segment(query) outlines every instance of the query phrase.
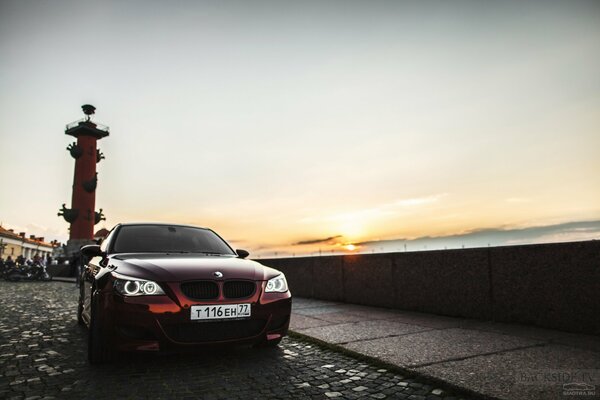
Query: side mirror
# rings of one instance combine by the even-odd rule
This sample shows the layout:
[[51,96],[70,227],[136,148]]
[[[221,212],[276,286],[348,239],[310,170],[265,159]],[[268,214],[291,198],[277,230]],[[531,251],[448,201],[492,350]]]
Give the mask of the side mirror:
[[98,256],[104,256],[104,253],[100,250],[100,246],[92,244],[93,245],[90,245],[82,246],[80,250],[83,255],[89,258],[92,258]]
[[236,252],[239,257],[243,259],[249,256],[249,252],[245,250],[241,249],[236,249]]

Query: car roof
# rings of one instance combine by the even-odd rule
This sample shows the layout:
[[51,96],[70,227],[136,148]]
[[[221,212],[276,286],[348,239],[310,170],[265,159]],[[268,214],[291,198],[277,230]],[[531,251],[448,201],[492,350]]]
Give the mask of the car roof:
[[155,222],[129,222],[125,223],[120,223],[116,225],[119,226],[165,226],[182,227],[186,227],[199,229],[210,230],[209,228],[192,225],[186,224],[173,223]]

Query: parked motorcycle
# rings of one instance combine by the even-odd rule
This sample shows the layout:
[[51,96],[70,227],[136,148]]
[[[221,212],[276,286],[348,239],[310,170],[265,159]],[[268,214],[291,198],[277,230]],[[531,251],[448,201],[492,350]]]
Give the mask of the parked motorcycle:
[[3,271],[4,279],[8,281],[35,281],[33,280],[49,281],[53,279],[46,270],[45,266],[39,263],[26,263],[21,265],[19,264],[14,264],[10,266]]

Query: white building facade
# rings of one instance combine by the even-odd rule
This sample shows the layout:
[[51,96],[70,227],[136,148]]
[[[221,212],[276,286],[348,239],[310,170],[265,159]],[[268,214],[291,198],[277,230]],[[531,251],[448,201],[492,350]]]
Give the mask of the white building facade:
[[24,232],[16,233],[11,229],[6,229],[0,226],[0,258],[5,259],[9,256],[14,260],[17,256],[22,256],[27,259],[31,259],[38,254],[41,257],[52,256],[54,248],[57,246],[57,243],[46,243],[43,237],[37,237],[31,234],[29,238],[27,238]]

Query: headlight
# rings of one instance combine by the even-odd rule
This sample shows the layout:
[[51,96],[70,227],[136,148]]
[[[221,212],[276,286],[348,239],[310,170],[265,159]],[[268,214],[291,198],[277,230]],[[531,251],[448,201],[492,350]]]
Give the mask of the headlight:
[[163,295],[165,294],[161,287],[157,283],[153,281],[143,280],[132,278],[125,279],[117,278],[114,283],[114,287],[119,294],[126,296],[132,296],[155,295]]
[[288,289],[287,283],[284,275],[282,274],[278,276],[267,281],[267,286],[266,284],[265,292],[286,292]]

